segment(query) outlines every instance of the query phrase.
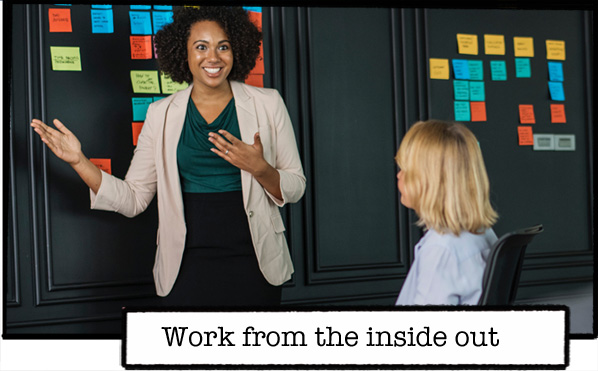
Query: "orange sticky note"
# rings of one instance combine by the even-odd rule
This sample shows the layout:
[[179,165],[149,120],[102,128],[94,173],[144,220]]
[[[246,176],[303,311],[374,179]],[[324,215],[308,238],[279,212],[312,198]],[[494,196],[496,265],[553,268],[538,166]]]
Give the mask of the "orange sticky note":
[[152,36],[130,36],[131,59],[152,59]]
[[90,158],[90,161],[100,169],[109,174],[111,174],[111,159],[110,159]]
[[565,109],[564,104],[551,104],[551,122],[554,123],[566,123]]
[[49,8],[49,32],[72,32],[71,13],[70,9],[63,9]]
[[536,124],[535,120],[534,109],[533,105],[524,104],[520,104],[519,107],[520,124]]
[[263,75],[259,74],[250,74],[245,81],[246,84],[258,87],[263,87]]
[[248,11],[248,15],[251,22],[255,24],[260,31],[262,30],[262,13],[258,12],[250,11]]
[[519,126],[518,128],[519,144],[521,146],[533,145],[534,144],[533,139],[533,131],[531,126]]
[[136,146],[137,146],[138,138],[144,123],[145,122],[132,122],[132,131],[133,145]]
[[263,49],[263,45],[264,44],[260,43],[260,52],[256,60],[256,64],[252,70],[251,69],[250,74],[265,74],[264,60]]
[[470,102],[470,106],[471,120],[473,122],[487,121],[486,108],[485,103],[486,102],[483,101],[479,102]]

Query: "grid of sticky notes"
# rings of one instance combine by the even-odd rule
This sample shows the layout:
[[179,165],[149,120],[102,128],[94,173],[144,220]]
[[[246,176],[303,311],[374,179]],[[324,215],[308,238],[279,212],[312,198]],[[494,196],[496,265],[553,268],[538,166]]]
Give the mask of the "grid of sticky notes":
[[[451,67],[452,69],[452,80],[454,119],[461,122],[486,122],[488,118],[486,110],[486,88],[508,80],[506,55],[507,51],[504,35],[484,34],[480,39],[477,34],[458,33],[455,37],[459,58],[429,58],[429,75],[432,80],[451,80]],[[561,40],[546,40],[546,53],[548,76],[547,91],[550,102],[546,109],[550,110],[551,123],[560,124],[566,123],[563,63],[565,59],[565,42]],[[575,135],[535,134],[531,125],[536,123],[533,105],[523,102],[519,105],[517,135],[519,146],[531,146],[535,150],[575,151]],[[535,58],[534,37],[513,37],[514,78],[519,79],[532,78],[531,58]],[[480,43],[485,55],[496,56],[485,65],[484,61],[475,57],[480,55]],[[484,68],[488,68],[490,80],[486,85]]]

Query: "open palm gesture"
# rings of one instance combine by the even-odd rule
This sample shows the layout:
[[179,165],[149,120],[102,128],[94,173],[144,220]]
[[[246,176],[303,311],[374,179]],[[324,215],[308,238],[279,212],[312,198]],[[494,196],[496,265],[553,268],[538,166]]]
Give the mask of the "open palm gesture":
[[33,119],[30,125],[34,128],[35,132],[39,134],[41,139],[56,156],[62,160],[72,165],[78,163],[81,159],[82,152],[81,149],[81,143],[73,133],[69,130],[56,118],[53,122],[56,128],[56,129],[51,128],[38,119]]

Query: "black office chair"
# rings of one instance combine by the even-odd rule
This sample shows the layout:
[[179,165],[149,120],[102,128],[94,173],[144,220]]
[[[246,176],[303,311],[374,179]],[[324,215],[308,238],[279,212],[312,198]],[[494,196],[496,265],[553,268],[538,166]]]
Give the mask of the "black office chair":
[[482,294],[477,305],[512,305],[515,299],[517,291],[525,253],[527,247],[535,236],[543,231],[543,227],[541,224],[535,226],[510,232],[500,237],[492,247],[484,273],[482,284]]

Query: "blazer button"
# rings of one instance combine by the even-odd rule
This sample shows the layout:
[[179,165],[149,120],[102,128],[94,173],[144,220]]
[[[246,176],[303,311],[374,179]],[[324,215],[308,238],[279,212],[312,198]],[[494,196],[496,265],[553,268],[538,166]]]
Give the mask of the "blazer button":
[[250,218],[253,216],[253,211],[249,211],[249,214],[248,214]]

